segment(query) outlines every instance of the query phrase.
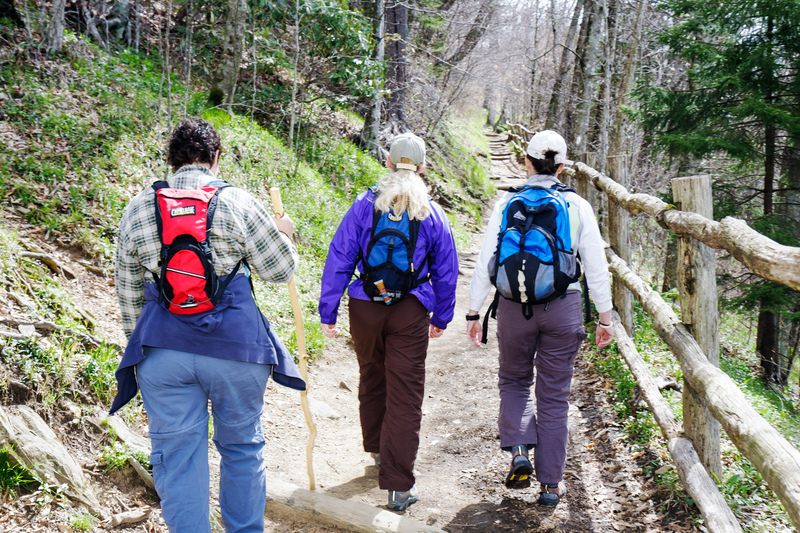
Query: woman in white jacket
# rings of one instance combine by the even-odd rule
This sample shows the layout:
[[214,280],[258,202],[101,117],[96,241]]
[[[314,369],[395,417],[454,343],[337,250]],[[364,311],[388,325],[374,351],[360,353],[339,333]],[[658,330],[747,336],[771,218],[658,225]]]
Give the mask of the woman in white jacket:
[[[525,488],[531,486],[529,477],[533,472],[540,484],[539,504],[555,506],[567,490],[562,480],[566,460],[568,401],[575,360],[579,348],[586,335],[582,320],[580,285],[576,282],[561,296],[546,304],[533,306],[533,317],[523,315],[522,304],[500,297],[497,309],[498,324],[500,409],[498,422],[502,449],[512,452],[512,463],[505,485],[510,488]],[[611,294],[603,243],[591,204],[572,191],[565,191],[561,193],[568,204],[573,248],[579,253],[591,295],[599,315],[596,338],[598,348],[608,345],[614,336],[611,314]],[[497,247],[503,212],[513,193],[506,193],[494,207],[477,261],[470,287],[470,309],[467,318],[467,333],[472,343],[480,347],[482,332],[479,312],[490,290],[489,263]],[[550,188],[559,182],[558,175],[566,162],[566,143],[558,133],[547,130],[535,134],[527,147],[528,184]],[[527,455],[534,448],[535,452],[533,465]],[[536,366],[535,390],[531,394]]]

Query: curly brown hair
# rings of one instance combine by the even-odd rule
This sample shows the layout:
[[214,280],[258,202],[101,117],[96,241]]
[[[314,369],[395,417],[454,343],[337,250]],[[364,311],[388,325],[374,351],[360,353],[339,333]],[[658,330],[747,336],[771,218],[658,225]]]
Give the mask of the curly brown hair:
[[213,165],[217,151],[221,149],[220,136],[210,123],[198,117],[189,117],[182,121],[173,132],[167,146],[167,162],[175,171],[186,165],[199,163]]

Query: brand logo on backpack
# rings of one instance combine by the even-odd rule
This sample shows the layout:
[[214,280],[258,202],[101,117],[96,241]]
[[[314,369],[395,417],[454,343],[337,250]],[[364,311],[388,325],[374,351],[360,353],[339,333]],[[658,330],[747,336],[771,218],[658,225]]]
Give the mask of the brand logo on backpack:
[[569,206],[559,191],[572,190],[559,183],[552,188],[528,186],[510,191],[516,193],[508,202],[503,212],[496,251],[489,263],[490,280],[497,289],[498,294],[509,300],[523,304],[523,312],[527,319],[532,316],[532,305],[545,304],[564,294],[570,284],[578,280],[580,276],[580,270],[572,244],[569,215]]
[[[413,259],[420,227],[420,220],[409,220],[407,212],[397,216],[393,212],[383,213],[374,210],[371,234],[365,254],[361,255],[361,276],[364,292],[374,301],[391,305],[404,299],[411,290],[428,281],[430,274],[420,278],[419,275],[423,268],[415,269]],[[420,267],[429,263],[430,257],[426,256]],[[372,187],[372,191],[377,197],[377,187]]]
[[159,256],[160,276],[153,274],[159,289],[159,302],[163,302],[170,312],[177,314],[193,314],[207,311],[214,308],[241,265],[241,260],[231,273],[222,280],[218,278],[213,265],[212,252],[208,237],[208,230],[211,226],[220,190],[231,185],[224,183],[220,186],[208,185],[192,190],[171,189],[164,180],[154,183],[156,215],[159,237],[163,245]]
[[171,217],[177,217],[191,215],[196,215],[196,206],[192,205],[183,207],[173,208],[170,212]]

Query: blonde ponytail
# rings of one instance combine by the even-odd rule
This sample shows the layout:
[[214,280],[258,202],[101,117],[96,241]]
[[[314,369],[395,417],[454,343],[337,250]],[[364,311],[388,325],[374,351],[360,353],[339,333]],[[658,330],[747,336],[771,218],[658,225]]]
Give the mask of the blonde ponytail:
[[407,211],[409,219],[425,220],[431,213],[428,197],[428,188],[418,173],[408,170],[392,170],[391,172],[378,183],[378,189],[375,208],[381,212],[387,212],[391,211],[398,216]]

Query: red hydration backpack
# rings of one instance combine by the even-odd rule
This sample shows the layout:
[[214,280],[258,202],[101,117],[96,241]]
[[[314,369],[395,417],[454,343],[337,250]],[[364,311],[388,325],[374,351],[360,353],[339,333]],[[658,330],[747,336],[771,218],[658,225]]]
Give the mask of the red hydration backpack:
[[183,315],[199,313],[213,309],[218,303],[229,283],[238,272],[241,262],[224,279],[220,279],[215,272],[208,232],[214,217],[219,191],[232,185],[220,181],[220,186],[209,184],[193,190],[171,189],[166,181],[159,181],[151,185],[155,192],[155,204],[158,232],[162,247],[159,256],[160,276],[153,274],[159,290],[159,302],[165,302],[167,309],[173,313]]

